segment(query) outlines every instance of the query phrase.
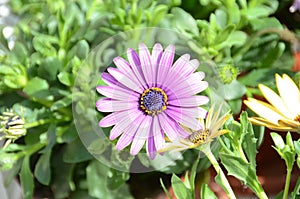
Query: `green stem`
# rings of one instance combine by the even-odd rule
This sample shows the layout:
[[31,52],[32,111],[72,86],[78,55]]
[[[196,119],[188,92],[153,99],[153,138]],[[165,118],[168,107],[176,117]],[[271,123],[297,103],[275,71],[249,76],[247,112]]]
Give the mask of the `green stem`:
[[66,122],[71,120],[69,118],[65,118],[65,119],[56,120],[50,119],[43,119],[29,123],[26,123],[24,126],[26,129],[31,128],[42,125],[49,123],[56,122],[54,123],[62,122]]
[[230,199],[236,199],[235,195],[225,175],[218,163],[216,159],[212,153],[209,146],[203,151],[213,166],[215,170],[220,176],[222,180],[223,184],[223,186],[225,187],[224,191],[225,190],[227,194]]
[[283,197],[283,199],[287,199],[288,198],[288,194],[290,185],[290,181],[292,169],[292,167],[288,167],[287,170],[286,180],[285,185]]

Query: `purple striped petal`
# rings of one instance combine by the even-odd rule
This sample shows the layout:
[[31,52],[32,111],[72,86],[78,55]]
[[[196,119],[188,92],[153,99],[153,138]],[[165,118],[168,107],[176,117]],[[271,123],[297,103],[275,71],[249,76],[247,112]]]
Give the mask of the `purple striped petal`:
[[198,120],[193,117],[186,114],[183,114],[180,109],[175,110],[169,109],[165,110],[166,114],[174,120],[184,125],[185,126],[194,130],[197,130],[202,128],[200,124],[199,120]]
[[[125,122],[128,124],[132,122],[136,118],[138,114],[141,114],[141,111],[137,109],[136,110],[132,109],[129,110],[121,111],[114,112],[106,116],[100,120],[99,125],[102,127],[108,127],[117,124],[120,126],[125,126],[121,124],[123,123],[121,122]],[[125,127],[122,129],[125,129],[126,125]]]
[[136,91],[142,93],[144,89],[135,79],[134,76],[131,71],[128,71],[126,74],[117,69],[113,68],[107,68],[108,72],[116,79],[125,86],[134,91]]
[[149,135],[150,127],[151,127],[152,117],[150,116],[145,116],[135,135],[131,146],[130,153],[133,155],[135,155],[140,151]]
[[171,105],[179,107],[197,107],[201,105],[207,104],[209,102],[209,98],[206,96],[200,96],[196,95],[198,96],[191,96],[189,97],[176,99],[168,100],[168,104]]
[[153,48],[152,50],[151,59],[152,65],[151,65],[153,77],[153,79],[155,83],[149,85],[150,87],[157,86],[156,84],[157,80],[157,77],[158,65],[161,59],[163,52],[163,47],[160,45],[162,44],[156,43]]
[[113,59],[114,64],[116,65],[118,69],[119,69],[123,72],[126,72],[131,71],[131,68],[128,62],[121,57],[117,57]]
[[99,86],[96,88],[98,92],[99,93],[105,96],[113,99],[127,101],[134,102],[138,103],[139,97],[140,94],[139,94],[134,91],[115,86],[116,87],[106,86]]
[[158,151],[159,150],[164,146],[165,141],[164,136],[164,132],[163,132],[161,127],[157,116],[155,116],[154,118],[153,116],[152,127],[152,134],[150,134],[154,137],[154,141],[155,147]]
[[105,99],[101,99],[96,102],[96,106],[99,111],[104,112],[111,112],[127,110],[132,109],[136,109],[138,106],[139,105],[135,102],[129,102],[113,100],[109,98],[103,98]]
[[150,131],[149,137],[146,142],[147,147],[146,150],[148,155],[151,160],[153,160],[155,158],[157,149],[155,148],[154,137],[150,134],[152,134],[152,131]]
[[155,80],[154,75],[152,71],[152,67],[151,58],[148,48],[143,44],[139,44],[139,55],[141,66],[142,71],[145,78],[146,82],[149,87],[155,83]]
[[158,66],[157,77],[157,86],[161,86],[165,80],[172,65],[174,56],[175,48],[173,45],[169,45],[165,50],[162,55],[161,59]]
[[119,139],[116,146],[117,149],[120,150],[124,149],[127,146],[134,140],[135,136],[136,133],[139,128],[145,117],[144,115],[141,115],[138,117],[123,130],[124,133],[122,135]]
[[141,63],[139,57],[135,51],[133,49],[129,48],[127,51],[127,54],[128,60],[131,66],[132,70],[139,81],[140,84],[145,88],[147,87],[147,83],[143,74],[141,67]]
[[185,54],[181,56],[181,57],[177,59],[172,68],[175,71],[182,71],[185,66],[189,61],[190,60],[190,56],[189,54]]

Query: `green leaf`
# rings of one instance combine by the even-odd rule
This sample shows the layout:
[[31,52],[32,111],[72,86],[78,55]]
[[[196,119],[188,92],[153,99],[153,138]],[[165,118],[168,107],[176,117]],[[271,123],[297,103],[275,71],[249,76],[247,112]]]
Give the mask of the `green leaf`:
[[51,160],[52,173],[51,190],[52,190],[54,194],[54,198],[69,198],[69,194],[73,188],[73,192],[74,190],[73,174],[74,172],[75,164],[66,163],[62,161],[63,150],[59,150],[59,151],[52,152],[55,154]]
[[64,108],[68,106],[72,103],[72,95],[68,95],[70,96],[67,96],[59,100],[52,104],[52,106],[50,108],[51,111],[54,111],[59,109]]
[[154,10],[151,14],[152,14],[152,19],[150,25],[150,27],[152,27],[158,24],[163,18],[166,14],[168,10],[168,6],[167,5],[159,4],[161,5],[157,5]]
[[224,30],[223,30],[219,33],[218,34],[215,41],[215,44],[218,44],[223,42],[226,41],[233,32],[235,29],[236,28],[234,24],[230,24],[226,26]]
[[173,173],[171,180],[173,190],[176,197],[177,198],[191,198],[187,196],[190,194],[188,194],[189,190],[186,188],[184,184],[179,177],[178,177],[174,174]]
[[239,31],[235,31],[231,33],[228,37],[226,41],[226,45],[229,46],[241,46],[245,44],[247,40],[247,36],[245,32]]
[[218,90],[221,95],[224,95],[224,99],[227,100],[231,100],[241,98],[246,92],[246,87],[242,84],[236,80],[233,80],[230,84],[220,85],[220,88],[219,86]]
[[92,159],[92,158],[91,154],[90,154],[82,143],[80,139],[78,138],[72,142],[68,144],[65,150],[65,152],[63,156],[63,160],[68,163],[77,163],[82,162],[87,160]]
[[66,72],[62,72],[58,74],[58,78],[61,83],[67,86],[72,86],[74,83],[74,76],[69,73]]
[[107,184],[107,188],[111,190],[114,190],[122,186],[130,177],[129,173],[125,172],[122,172],[114,169],[110,169],[109,173],[108,171]]
[[167,189],[164,184],[162,178],[160,178],[160,183],[165,193],[168,198],[168,199],[172,199],[172,197]]
[[201,189],[201,197],[199,197],[204,199],[205,198],[213,199],[217,199],[217,198],[213,191],[211,191],[211,190],[207,184],[202,184]]
[[265,28],[277,28],[281,29],[282,27],[281,22],[280,24],[279,20],[274,17],[267,17],[269,18],[255,19],[251,20],[250,22],[252,26],[253,30],[257,31]]
[[176,27],[184,32],[193,33],[191,34],[198,35],[199,33],[199,32],[196,21],[195,20],[191,15],[182,9],[178,7],[173,7],[175,8],[172,8],[171,12],[173,15],[174,20],[173,22],[175,27]]
[[56,144],[56,125],[54,124],[50,124],[50,125],[47,132],[47,138],[46,140],[47,144],[45,148],[40,152],[45,153],[47,153],[45,152],[51,151],[52,147]]
[[49,185],[51,178],[50,159],[51,155],[51,151],[47,151],[46,153],[42,154],[37,162],[36,166],[35,167],[34,174],[37,179],[41,184],[45,185]]
[[291,194],[291,199],[299,199],[300,197],[300,177],[298,177],[297,182],[292,193]]
[[24,88],[23,91],[28,95],[32,97],[37,97],[35,98],[51,100],[53,99],[53,96],[50,95],[49,89],[49,85],[47,81],[38,77],[34,77],[34,78],[30,80]]
[[53,81],[56,79],[58,71],[61,70],[62,66],[62,64],[60,60],[56,58],[52,57],[47,57],[47,58],[43,60],[38,69],[38,72],[39,76],[43,78],[48,80]]
[[283,139],[279,134],[275,133],[271,133],[271,136],[276,147],[276,148],[281,149],[283,149],[285,146],[285,144]]
[[191,190],[194,191],[195,189],[195,178],[197,173],[197,169],[199,162],[200,158],[197,158],[192,167],[190,174],[190,176],[189,181],[190,179]]
[[246,113],[245,111],[240,115],[241,127],[241,132],[243,143],[242,145],[245,152],[247,156],[248,160],[252,166],[252,168],[255,172],[256,171],[255,166],[256,168],[256,156],[257,152],[256,145],[257,140],[254,136],[253,128],[252,125],[248,119],[247,111]]
[[14,46],[13,50],[12,50],[10,55],[13,62],[14,61],[16,63],[24,64],[25,66],[26,62],[27,58],[28,60],[28,54],[27,50],[24,45],[20,42],[16,42]]
[[[127,175],[127,174],[117,174],[118,173],[118,171],[115,171],[116,172],[116,175],[120,175],[118,178],[119,178],[119,180],[116,181],[114,182],[108,182],[109,175],[113,174],[111,173],[111,169],[103,164],[97,161],[93,161],[88,165],[88,167],[86,168],[88,191],[90,196],[92,196],[100,199],[105,198],[105,199],[132,199],[132,196],[130,194],[128,187],[123,180],[127,179],[128,176]],[[119,187],[116,189],[115,190],[110,190],[107,186],[109,184],[112,185],[113,183],[116,183],[117,186],[116,187]],[[122,180],[121,181],[119,177],[123,175],[125,176],[121,177]],[[113,180],[113,179],[110,179]],[[121,183],[121,186],[120,186]],[[115,186],[115,185],[113,187]]]
[[23,195],[24,199],[31,199],[33,198],[34,184],[33,176],[30,169],[30,156],[25,156],[23,162],[21,170],[19,176],[20,174],[20,180],[23,191]]

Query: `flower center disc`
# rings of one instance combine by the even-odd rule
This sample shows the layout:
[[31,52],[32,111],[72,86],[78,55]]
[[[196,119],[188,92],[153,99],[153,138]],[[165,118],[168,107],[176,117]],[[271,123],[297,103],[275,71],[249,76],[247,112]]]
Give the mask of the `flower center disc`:
[[155,87],[151,87],[153,88],[145,89],[140,98],[140,108],[148,115],[154,116],[163,111],[166,110],[167,104],[168,104],[167,99],[168,99],[166,94],[162,89]]

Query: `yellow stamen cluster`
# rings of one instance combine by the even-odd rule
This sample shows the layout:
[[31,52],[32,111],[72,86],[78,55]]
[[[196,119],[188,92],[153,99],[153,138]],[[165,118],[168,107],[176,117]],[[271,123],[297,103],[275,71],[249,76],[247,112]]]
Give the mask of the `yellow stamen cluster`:
[[206,129],[202,130],[196,131],[189,136],[188,139],[195,144],[200,144],[206,141],[207,138],[209,134],[209,129]]

